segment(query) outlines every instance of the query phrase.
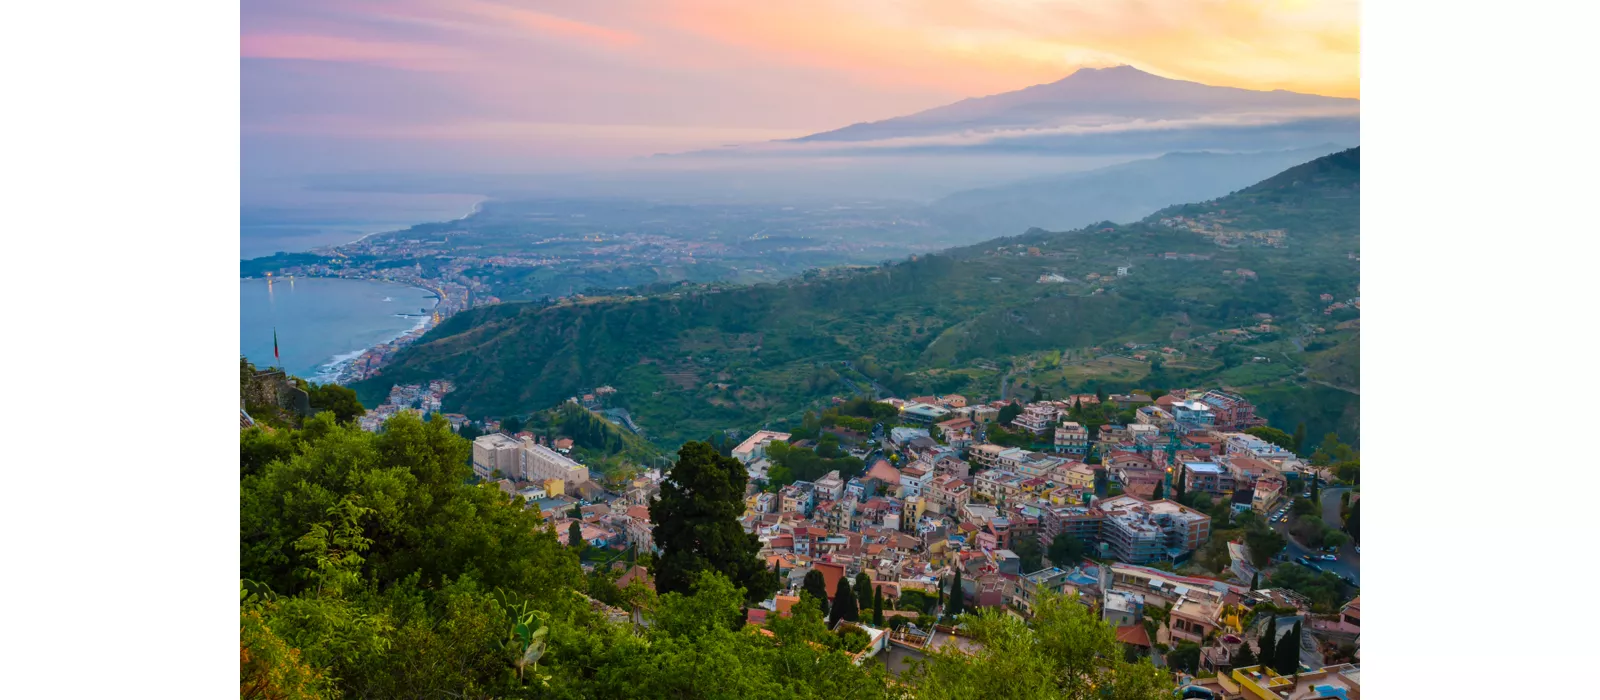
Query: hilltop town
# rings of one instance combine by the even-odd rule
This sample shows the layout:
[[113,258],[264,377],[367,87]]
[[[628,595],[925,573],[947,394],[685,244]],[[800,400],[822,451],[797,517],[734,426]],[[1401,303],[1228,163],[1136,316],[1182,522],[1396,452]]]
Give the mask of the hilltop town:
[[[1266,427],[1250,402],[1225,390],[1179,390],[1164,394],[1076,395],[1057,400],[1005,401],[971,405],[960,395],[844,400],[796,430],[759,430],[719,446],[749,474],[741,525],[761,541],[760,556],[779,577],[779,591],[747,613],[752,624],[789,612],[810,576],[820,575],[829,593],[842,581],[871,587],[863,601],[881,597],[882,629],[862,624],[870,639],[863,656],[881,655],[891,671],[944,644],[965,643],[944,616],[956,610],[998,608],[1026,618],[1041,593],[1067,594],[1115,627],[1129,657],[1144,656],[1219,697],[1234,697],[1248,684],[1279,690],[1297,672],[1301,683],[1359,685],[1359,555],[1354,474],[1330,463],[1336,442],[1302,458],[1288,434]],[[574,457],[571,438],[496,432],[474,438],[471,462],[476,475],[537,510],[566,542],[594,553],[590,566],[656,552],[649,507],[672,472],[641,471],[616,489],[607,489]],[[1276,675],[1249,662],[1281,646],[1297,650]],[[636,565],[621,575],[619,587],[650,576]],[[1133,420],[1104,423],[1108,414]],[[593,405],[593,394],[571,400]]]

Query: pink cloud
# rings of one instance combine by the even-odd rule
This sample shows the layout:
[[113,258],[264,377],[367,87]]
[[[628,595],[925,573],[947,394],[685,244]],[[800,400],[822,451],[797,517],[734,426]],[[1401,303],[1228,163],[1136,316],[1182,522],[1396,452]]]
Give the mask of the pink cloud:
[[334,36],[303,34],[246,34],[241,37],[241,58],[281,59],[360,63],[412,70],[431,71],[448,71],[462,68],[469,57],[460,51],[449,47],[419,43],[380,41]]

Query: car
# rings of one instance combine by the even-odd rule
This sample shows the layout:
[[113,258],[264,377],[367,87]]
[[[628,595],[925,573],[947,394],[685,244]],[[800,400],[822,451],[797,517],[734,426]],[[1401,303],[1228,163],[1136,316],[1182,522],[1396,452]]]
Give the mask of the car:
[[1305,566],[1313,566],[1312,561],[1306,556],[1302,555],[1302,556],[1296,558],[1295,562]]
[[1324,554],[1319,558],[1323,561],[1337,561],[1337,555],[1333,554]]
[[1360,555],[1361,550],[1359,545],[1358,545],[1354,547],[1355,552]]

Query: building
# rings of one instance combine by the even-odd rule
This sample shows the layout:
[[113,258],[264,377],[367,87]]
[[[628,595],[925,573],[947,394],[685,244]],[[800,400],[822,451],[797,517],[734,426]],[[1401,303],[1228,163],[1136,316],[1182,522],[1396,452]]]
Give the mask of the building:
[[1234,487],[1233,475],[1216,463],[1204,462],[1185,462],[1186,488],[1190,491],[1219,495],[1233,491]]
[[589,472],[585,466],[550,448],[530,440],[522,442],[522,466],[521,473],[524,479],[532,481],[559,480],[569,487],[574,487],[589,480]]
[[1180,435],[1195,432],[1208,431],[1213,429],[1215,418],[1214,412],[1209,404],[1199,401],[1184,400],[1174,402],[1171,406],[1170,412],[1173,418],[1173,429]]
[[927,506],[930,511],[941,514],[952,515],[960,513],[962,508],[970,502],[972,488],[963,480],[953,475],[945,474],[936,477],[924,488],[923,495],[927,502]]
[[1136,624],[1143,618],[1144,596],[1138,593],[1120,590],[1108,590],[1104,595],[1101,617],[1112,626],[1119,627]]
[[1177,559],[1188,555],[1203,545],[1209,536],[1210,519],[1208,515],[1169,500],[1146,501],[1127,495],[1099,501],[1094,505],[1107,513],[1101,532],[1101,540],[1107,543],[1113,556],[1122,562],[1143,563]]
[[480,478],[490,478],[496,472],[508,477],[520,477],[522,473],[521,460],[522,443],[506,435],[495,433],[474,438],[472,453],[472,463],[474,471]]
[[950,409],[935,404],[912,402],[901,407],[901,418],[908,422],[925,425],[929,425],[946,420],[951,414]]
[[1265,425],[1266,421],[1256,416],[1256,407],[1239,395],[1217,390],[1211,390],[1202,395],[1199,400],[1209,405],[1213,411],[1215,429],[1225,431],[1242,431],[1255,426]]
[[1088,454],[1089,446],[1089,437],[1087,429],[1079,423],[1068,421],[1057,426],[1054,437],[1054,451],[1072,455],[1081,459]]
[[1287,677],[1278,675],[1264,666],[1255,666],[1233,669],[1229,675],[1221,678],[1230,681],[1224,688],[1236,688],[1239,697],[1249,700],[1309,700],[1327,698],[1339,698],[1345,700],[1360,700],[1360,666],[1355,664],[1341,664]]
[[755,433],[746,439],[732,451],[732,456],[742,463],[747,464],[757,459],[765,457],[767,444],[774,440],[787,442],[791,434],[773,431],[762,430]]
[[1022,412],[1013,419],[1012,426],[1026,431],[1035,436],[1041,436],[1052,427],[1057,420],[1058,410],[1055,406],[1045,403],[1033,403],[1024,408]]
[[1045,594],[1065,595],[1069,589],[1068,580],[1070,572],[1057,567],[1052,567],[1020,576],[1017,584],[1014,602],[1026,612],[1031,614],[1034,602]]
[[820,478],[814,483],[815,496],[819,502],[824,501],[836,501],[842,499],[844,494],[845,483],[838,470],[834,470]]

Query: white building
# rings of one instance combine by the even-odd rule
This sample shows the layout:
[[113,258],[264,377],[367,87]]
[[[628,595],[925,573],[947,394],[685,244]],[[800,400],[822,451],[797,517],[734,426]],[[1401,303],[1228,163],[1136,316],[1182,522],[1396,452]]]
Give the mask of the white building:
[[541,481],[551,479],[563,481],[569,487],[586,482],[589,478],[589,473],[585,466],[543,445],[538,444],[530,439],[522,444],[523,448],[522,452],[523,460],[521,473],[524,479],[532,481]]
[[732,451],[732,456],[742,463],[747,464],[757,459],[765,457],[767,444],[774,440],[786,442],[790,439],[790,434],[781,432],[761,430],[750,436]]

